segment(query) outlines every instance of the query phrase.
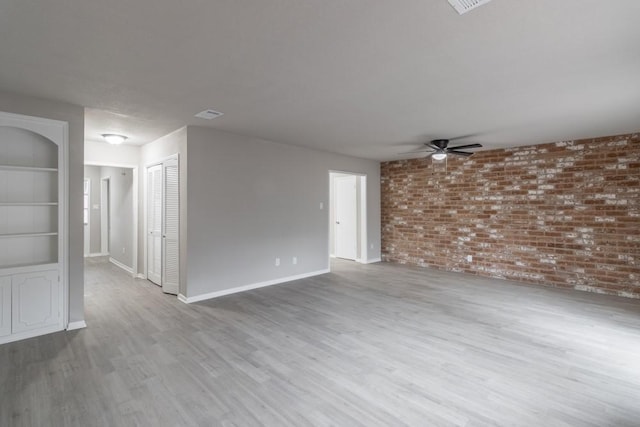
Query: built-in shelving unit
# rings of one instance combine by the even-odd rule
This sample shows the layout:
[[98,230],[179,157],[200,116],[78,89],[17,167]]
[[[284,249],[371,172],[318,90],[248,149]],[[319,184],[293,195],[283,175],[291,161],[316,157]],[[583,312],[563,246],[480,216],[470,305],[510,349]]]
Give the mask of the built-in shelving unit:
[[0,343],[12,341],[63,329],[66,323],[64,271],[64,254],[66,250],[64,239],[65,213],[63,199],[65,184],[63,173],[65,165],[66,137],[66,123],[0,112]]

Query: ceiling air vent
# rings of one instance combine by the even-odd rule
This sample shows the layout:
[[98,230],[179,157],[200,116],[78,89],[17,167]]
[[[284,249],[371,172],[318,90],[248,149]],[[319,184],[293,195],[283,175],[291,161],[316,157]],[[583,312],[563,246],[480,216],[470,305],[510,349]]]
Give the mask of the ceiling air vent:
[[465,13],[482,5],[487,3],[492,0],[447,0],[451,5],[460,15]]
[[194,115],[197,117],[209,120],[213,119],[222,115],[223,115],[223,113],[210,109],[208,109],[203,111],[196,114]]

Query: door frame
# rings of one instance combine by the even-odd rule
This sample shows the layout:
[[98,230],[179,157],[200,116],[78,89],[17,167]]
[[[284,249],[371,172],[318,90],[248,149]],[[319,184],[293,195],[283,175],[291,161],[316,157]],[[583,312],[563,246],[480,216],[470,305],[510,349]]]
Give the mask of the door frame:
[[[100,166],[131,169],[132,171],[132,198],[133,212],[132,216],[133,228],[132,232],[133,236],[132,247],[133,256],[132,269],[134,277],[141,277],[138,273],[138,226],[139,220],[138,216],[139,178],[138,170],[139,166],[138,164],[117,163],[101,162],[85,162],[84,164],[88,166]],[[101,251],[104,246],[101,240]],[[101,180],[101,191],[102,189],[102,178]],[[102,209],[102,198],[101,200],[101,211]],[[101,228],[102,226],[102,220],[101,222]]]
[[[83,254],[84,252],[84,257],[88,257],[91,252],[90,248],[91,236],[91,212],[92,196],[91,187],[92,183],[90,178],[85,177],[83,183],[83,215],[84,217],[84,195],[88,196],[88,208],[87,221],[85,225],[83,217],[84,232],[84,247]],[[85,187],[87,188],[87,192],[84,192]]]
[[111,177],[100,178],[100,207],[101,247],[100,251],[102,256],[110,255],[110,247],[109,243],[110,237],[110,224],[111,220],[110,216],[111,194]]
[[[143,205],[142,226],[144,231],[143,256],[143,273],[138,277],[147,279],[148,255],[148,237],[147,230],[148,208],[148,199],[149,195],[147,177],[147,172],[148,168],[159,165],[161,165],[168,160],[176,159],[180,166],[180,157],[178,153],[173,154],[144,164],[144,174],[145,178],[143,181]],[[179,165],[179,175],[181,169]],[[159,286],[162,287],[162,282]],[[162,177],[163,181],[164,177]]]
[[367,220],[367,174],[349,171],[332,169],[328,171],[329,185],[329,207],[327,217],[329,228],[327,238],[328,258],[334,257],[334,249],[332,246],[332,231],[333,226],[332,221],[334,215],[335,205],[334,197],[335,193],[333,186],[333,174],[348,175],[356,176],[357,189],[356,194],[358,206],[357,213],[359,238],[358,242],[359,248],[355,262],[366,264],[368,259]]

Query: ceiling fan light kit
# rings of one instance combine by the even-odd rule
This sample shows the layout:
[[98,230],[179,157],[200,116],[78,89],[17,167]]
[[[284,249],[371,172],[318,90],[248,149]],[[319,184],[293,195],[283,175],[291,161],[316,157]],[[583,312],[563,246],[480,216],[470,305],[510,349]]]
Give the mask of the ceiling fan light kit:
[[461,151],[462,149],[481,148],[483,145],[476,143],[449,147],[450,139],[436,139],[424,144],[428,150],[433,150],[426,156],[438,161],[447,159],[449,154],[458,156],[467,157],[471,156],[474,153],[467,151]]

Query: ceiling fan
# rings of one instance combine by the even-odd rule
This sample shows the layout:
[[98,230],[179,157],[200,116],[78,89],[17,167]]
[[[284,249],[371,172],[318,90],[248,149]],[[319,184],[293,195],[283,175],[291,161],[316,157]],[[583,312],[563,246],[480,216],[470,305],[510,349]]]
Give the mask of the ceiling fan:
[[447,139],[436,139],[425,143],[427,150],[420,150],[423,151],[427,151],[428,153],[426,157],[431,157],[436,160],[443,160],[447,158],[448,154],[467,157],[472,155],[473,152],[463,151],[459,151],[463,149],[480,148],[483,146],[478,143],[462,145],[450,147],[448,145],[451,140]]

